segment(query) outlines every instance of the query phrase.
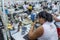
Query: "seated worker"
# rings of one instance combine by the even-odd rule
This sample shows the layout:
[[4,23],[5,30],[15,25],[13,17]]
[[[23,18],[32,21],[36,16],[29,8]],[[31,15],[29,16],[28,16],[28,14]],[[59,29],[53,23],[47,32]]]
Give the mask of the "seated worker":
[[33,8],[31,4],[30,3],[27,9],[28,9],[28,14],[31,14]]
[[10,30],[14,29],[13,28],[13,27],[10,20],[9,20],[7,28]]
[[44,11],[40,12],[38,15],[38,19],[41,25],[42,26],[40,26],[36,29],[34,31],[34,27],[35,23],[33,23],[30,30],[28,36],[29,34],[29,39],[32,40],[36,40],[34,39],[41,40],[58,40],[58,37],[56,27],[52,21],[53,21],[52,15]]
[[21,31],[20,30],[21,25],[22,27],[22,22],[20,21],[18,25],[18,29],[17,32]]
[[25,14],[27,11],[27,7],[29,6],[27,2],[25,0],[23,7]]

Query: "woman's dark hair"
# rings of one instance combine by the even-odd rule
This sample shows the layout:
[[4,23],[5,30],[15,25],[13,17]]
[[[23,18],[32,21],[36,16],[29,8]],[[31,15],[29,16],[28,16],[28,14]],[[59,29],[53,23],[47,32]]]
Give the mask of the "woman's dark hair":
[[25,4],[27,4],[26,0],[24,3]]
[[56,5],[57,5],[57,2],[53,3]]
[[38,15],[39,18],[44,18],[46,21],[51,22],[53,21],[53,19],[52,15],[48,13],[45,11],[41,11]]
[[46,8],[44,5],[43,10],[48,9],[47,5]]
[[29,6],[32,6],[30,3]]

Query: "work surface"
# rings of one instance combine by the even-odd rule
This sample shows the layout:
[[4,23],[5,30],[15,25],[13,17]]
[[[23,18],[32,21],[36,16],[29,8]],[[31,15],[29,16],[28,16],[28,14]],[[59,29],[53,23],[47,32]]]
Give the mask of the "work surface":
[[30,24],[23,26],[27,28],[27,29],[24,35],[22,35],[22,29],[21,27],[19,32],[17,32],[17,27],[18,24],[15,25],[16,29],[16,30],[12,31],[11,32],[12,37],[16,40],[25,40],[23,37],[27,34],[28,34],[29,31],[31,26]]

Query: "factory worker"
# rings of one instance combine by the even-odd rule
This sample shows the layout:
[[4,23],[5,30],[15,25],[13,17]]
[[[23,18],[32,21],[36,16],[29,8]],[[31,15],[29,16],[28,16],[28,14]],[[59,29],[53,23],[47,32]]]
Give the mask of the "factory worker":
[[41,40],[58,40],[58,36],[57,32],[56,27],[52,21],[53,21],[52,15],[44,11],[40,12],[38,15],[38,19],[41,25],[42,26],[40,26],[36,29],[34,30],[35,25],[34,27],[35,23],[33,23],[30,30],[28,36],[29,34],[29,39],[32,40],[36,40],[34,39]]

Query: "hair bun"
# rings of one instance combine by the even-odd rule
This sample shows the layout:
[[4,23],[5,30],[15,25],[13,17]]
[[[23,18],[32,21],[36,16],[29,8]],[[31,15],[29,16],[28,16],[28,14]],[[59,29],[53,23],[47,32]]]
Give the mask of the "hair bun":
[[53,19],[52,15],[46,12],[46,11],[41,11],[38,15],[40,19],[41,17],[45,19],[46,21],[51,22],[53,21]]
[[47,21],[52,22],[53,20],[53,18],[51,14],[47,13],[46,15],[47,17]]

